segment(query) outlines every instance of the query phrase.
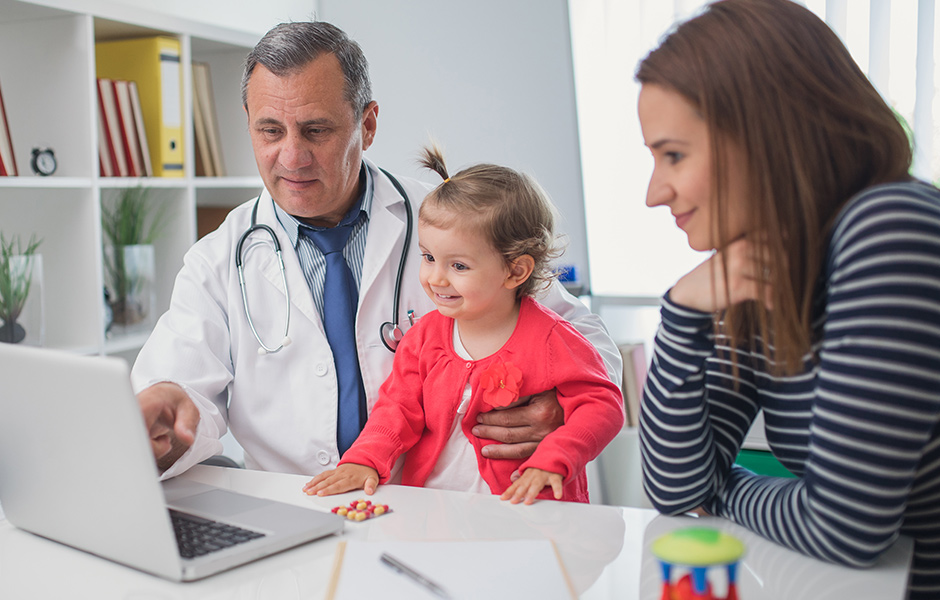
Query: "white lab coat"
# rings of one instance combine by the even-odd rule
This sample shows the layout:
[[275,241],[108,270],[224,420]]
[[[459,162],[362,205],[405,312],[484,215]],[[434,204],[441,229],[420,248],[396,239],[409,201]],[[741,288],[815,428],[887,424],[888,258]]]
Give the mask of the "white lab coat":
[[[271,226],[280,241],[290,295],[290,344],[275,354],[258,355],[259,346],[246,319],[234,258],[238,239],[248,229],[255,198],[232,210],[218,230],[198,241],[184,256],[184,265],[176,279],[169,310],[161,317],[139,355],[131,374],[135,392],[165,380],[180,384],[195,402],[201,414],[195,443],[164,476],[177,475],[198,462],[221,452],[220,437],[229,429],[244,449],[247,468],[313,475],[337,465],[339,457],[335,434],[337,421],[337,386],[331,350],[297,257],[275,215],[269,192],[262,192],[256,221]],[[391,318],[396,276],[406,229],[405,203],[389,179],[367,160],[374,182],[374,193],[362,270],[356,332],[363,381],[370,411],[382,383],[391,371],[394,355],[381,343],[380,326]],[[256,330],[268,346],[278,345],[284,333],[285,293],[272,243],[267,233],[257,232],[243,246],[243,262],[249,306]],[[598,348],[614,381],[620,382],[623,363],[602,322],[557,283],[538,299],[575,324]],[[407,332],[406,311],[413,310],[419,316],[435,308],[420,286],[418,274],[420,258],[415,230],[403,277],[400,307],[402,327]],[[413,205],[416,230],[418,206],[431,187],[413,179],[399,178]]]

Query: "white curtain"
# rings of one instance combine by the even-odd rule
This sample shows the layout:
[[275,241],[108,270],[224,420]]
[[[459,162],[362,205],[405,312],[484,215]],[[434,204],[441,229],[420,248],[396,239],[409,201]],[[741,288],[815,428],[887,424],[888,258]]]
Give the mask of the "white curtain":
[[[643,205],[652,163],[640,133],[636,112],[637,87],[632,78],[636,65],[675,21],[691,17],[706,3],[696,0],[569,0],[579,119],[592,295],[633,299],[631,304],[653,304],[676,279],[706,257],[687,248],[685,235],[676,228],[667,208],[648,209]],[[914,132],[915,154],[914,175],[934,182],[939,178],[940,163],[933,149],[939,145],[933,116],[940,108],[934,84],[937,45],[933,43],[936,17],[933,0],[807,0],[804,4],[822,18],[840,35],[860,66]]]

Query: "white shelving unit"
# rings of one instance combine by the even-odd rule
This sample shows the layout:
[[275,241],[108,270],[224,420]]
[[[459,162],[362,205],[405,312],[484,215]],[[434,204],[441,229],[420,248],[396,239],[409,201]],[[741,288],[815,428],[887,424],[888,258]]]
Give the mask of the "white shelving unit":
[[[196,238],[196,206],[234,206],[258,193],[262,185],[255,166],[238,89],[244,58],[259,36],[127,7],[106,1],[0,0],[0,87],[6,107],[19,177],[0,177],[0,229],[7,237],[17,234],[27,239],[32,233],[40,237],[44,266],[46,346],[87,354],[119,354],[132,357],[146,339],[146,334],[111,340],[105,336],[103,293],[101,207],[122,189],[141,185],[152,188],[151,201],[167,204],[168,223],[156,244],[156,314],[168,308],[170,293],[184,254]],[[95,80],[95,41],[168,34],[181,40],[183,66],[195,60],[209,62],[220,127],[227,178],[194,177],[191,69],[183,68],[185,178],[106,178],[98,176],[97,103]],[[53,147],[59,167],[52,177],[35,176],[28,167],[32,147]]]

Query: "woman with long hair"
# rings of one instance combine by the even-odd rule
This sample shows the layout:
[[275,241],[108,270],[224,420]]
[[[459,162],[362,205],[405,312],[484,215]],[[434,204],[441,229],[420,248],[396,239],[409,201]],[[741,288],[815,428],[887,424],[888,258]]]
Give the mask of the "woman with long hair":
[[[641,415],[640,431],[645,489],[656,508],[671,515],[694,510],[729,518],[789,548],[829,561],[855,566],[870,566],[902,533],[915,539],[910,594],[917,599],[940,596],[940,190],[909,175],[913,151],[904,128],[833,32],[808,9],[787,0],[724,0],[674,28],[639,65],[635,76],[642,86],[638,108],[644,139],[655,160],[646,204],[668,207],[695,250],[714,250],[710,258],[684,276],[666,293]],[[733,464],[751,423],[762,409],[771,451],[797,478],[761,477]]]

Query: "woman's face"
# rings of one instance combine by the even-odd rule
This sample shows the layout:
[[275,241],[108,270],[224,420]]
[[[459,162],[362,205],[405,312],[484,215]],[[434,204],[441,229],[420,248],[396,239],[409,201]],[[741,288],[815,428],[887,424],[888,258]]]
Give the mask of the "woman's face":
[[[638,112],[644,140],[654,159],[654,169],[649,183],[646,204],[651,207],[663,205],[669,207],[678,227],[687,234],[690,247],[701,252],[716,248],[712,191],[712,160],[708,127],[693,105],[675,90],[654,84],[643,84],[639,95]],[[730,222],[726,224],[727,243],[744,235],[744,187],[742,154],[732,148],[725,163],[728,169],[727,212]]]

